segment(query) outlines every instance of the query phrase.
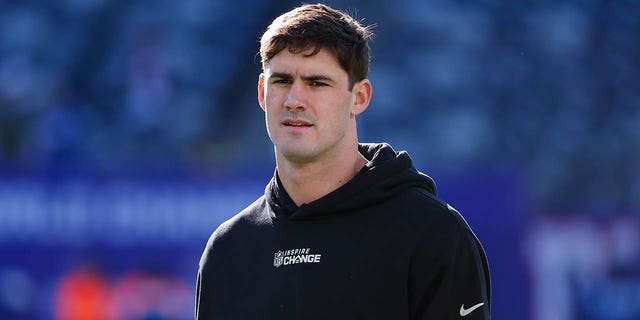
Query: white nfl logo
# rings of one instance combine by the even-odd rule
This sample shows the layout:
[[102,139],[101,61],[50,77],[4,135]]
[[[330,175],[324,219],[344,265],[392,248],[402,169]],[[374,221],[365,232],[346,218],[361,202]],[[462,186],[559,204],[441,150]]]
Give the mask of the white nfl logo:
[[279,251],[275,253],[274,258],[273,264],[276,268],[282,265],[283,261],[284,254],[283,251]]

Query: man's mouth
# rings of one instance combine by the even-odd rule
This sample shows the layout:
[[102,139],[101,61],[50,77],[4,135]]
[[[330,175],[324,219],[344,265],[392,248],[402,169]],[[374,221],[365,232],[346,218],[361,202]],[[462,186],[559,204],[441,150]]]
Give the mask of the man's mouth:
[[301,120],[286,120],[282,122],[284,126],[295,127],[311,127],[312,125],[311,123]]

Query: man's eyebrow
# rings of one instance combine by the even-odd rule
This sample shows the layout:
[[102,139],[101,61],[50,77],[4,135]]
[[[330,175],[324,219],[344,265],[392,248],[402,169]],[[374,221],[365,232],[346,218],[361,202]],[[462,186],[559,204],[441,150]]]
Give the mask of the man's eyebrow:
[[288,79],[292,79],[293,77],[291,74],[279,72],[274,72],[269,75],[269,78],[275,78]]
[[[301,76],[302,81],[332,81],[334,80],[330,77],[326,75],[318,74],[319,75],[315,75]],[[291,74],[282,72],[274,72],[269,75],[269,78],[288,79],[293,79],[293,77]]]
[[301,76],[302,80],[307,81],[332,81],[334,80],[330,77],[325,75],[311,75],[307,76]]

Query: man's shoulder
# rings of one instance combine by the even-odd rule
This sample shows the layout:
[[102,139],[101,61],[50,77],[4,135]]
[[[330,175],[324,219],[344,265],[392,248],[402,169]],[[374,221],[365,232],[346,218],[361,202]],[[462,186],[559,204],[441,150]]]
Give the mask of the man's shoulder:
[[426,190],[418,188],[409,189],[398,199],[399,205],[414,221],[417,226],[421,226],[438,229],[449,232],[469,229],[469,226],[460,212],[448,203]]
[[242,235],[250,234],[258,228],[268,216],[267,209],[267,205],[263,195],[244,209],[218,226],[208,239],[200,264],[203,265],[209,258],[210,253],[217,250],[224,252],[226,248],[231,248],[238,245],[238,241],[242,241],[247,238]]
[[268,206],[264,196],[261,196],[251,204],[221,224],[214,232],[212,236],[221,237],[233,232],[261,224],[262,224],[268,215],[266,211]]

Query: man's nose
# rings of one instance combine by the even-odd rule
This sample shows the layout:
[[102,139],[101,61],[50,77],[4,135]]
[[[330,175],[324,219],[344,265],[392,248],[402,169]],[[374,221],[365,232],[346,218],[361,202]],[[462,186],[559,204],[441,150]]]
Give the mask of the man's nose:
[[288,109],[293,111],[298,110],[302,110],[306,108],[306,94],[304,86],[299,82],[294,82],[290,87],[287,97],[285,101],[284,106]]

